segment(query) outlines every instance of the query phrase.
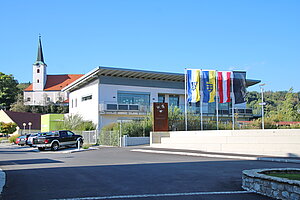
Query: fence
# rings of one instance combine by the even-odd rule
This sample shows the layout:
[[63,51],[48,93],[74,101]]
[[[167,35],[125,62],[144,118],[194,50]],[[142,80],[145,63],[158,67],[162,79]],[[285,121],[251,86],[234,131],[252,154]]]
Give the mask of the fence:
[[82,137],[83,135],[84,143],[89,144],[97,144],[99,139],[99,135],[97,130],[93,130],[91,131],[82,131],[81,133]]
[[99,137],[99,141],[98,141],[100,145],[113,146],[120,146],[120,138],[119,131],[100,131]]
[[120,132],[118,131],[100,131],[95,130],[91,131],[84,131],[80,132],[76,131],[76,133],[82,135],[84,140],[84,143],[89,144],[96,144],[108,146],[132,146],[139,145],[150,144],[150,137],[127,137],[129,136],[125,135],[122,137],[120,137]]
[[150,137],[129,137],[126,135],[124,135],[121,139],[121,141],[122,147],[129,146],[134,146],[141,145],[150,144]]

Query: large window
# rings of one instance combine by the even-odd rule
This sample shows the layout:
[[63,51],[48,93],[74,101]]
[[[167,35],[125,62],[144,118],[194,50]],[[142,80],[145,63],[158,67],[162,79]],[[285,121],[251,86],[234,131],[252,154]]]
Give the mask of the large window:
[[172,107],[176,106],[179,107],[179,95],[169,95],[169,106],[174,106]]
[[119,91],[118,94],[118,103],[121,104],[131,104],[146,105],[150,105],[150,95],[149,93],[133,92]]
[[165,103],[165,95],[161,94],[158,94],[158,102],[161,103]]

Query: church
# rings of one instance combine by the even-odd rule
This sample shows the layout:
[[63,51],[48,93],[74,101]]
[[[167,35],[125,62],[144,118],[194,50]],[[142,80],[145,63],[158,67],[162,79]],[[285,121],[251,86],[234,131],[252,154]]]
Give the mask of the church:
[[68,93],[62,91],[62,89],[78,79],[84,75],[82,74],[70,74],[48,75],[47,72],[47,66],[44,59],[41,40],[41,36],[39,36],[38,47],[37,59],[33,65],[32,72],[32,84],[24,90],[24,104],[29,105],[46,106],[52,103],[60,103],[68,104]]

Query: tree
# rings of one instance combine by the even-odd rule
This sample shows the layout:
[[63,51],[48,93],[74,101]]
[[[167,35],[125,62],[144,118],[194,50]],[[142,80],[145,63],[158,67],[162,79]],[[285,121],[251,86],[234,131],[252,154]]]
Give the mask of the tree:
[[16,130],[17,124],[11,122],[9,123],[0,122],[0,132],[7,136],[10,134],[14,133]]
[[95,130],[96,128],[96,126],[91,122],[93,121],[85,121],[81,116],[76,114],[77,115],[70,115],[64,118],[64,119],[63,123],[59,124],[57,128],[62,130],[63,129],[67,130],[80,131],[84,131]]
[[22,94],[18,94],[17,97],[16,103],[15,101],[11,106],[10,110],[16,112],[29,112],[31,111],[30,106],[26,105],[24,105],[24,101],[23,96]]
[[1,72],[0,73],[0,108],[5,108],[3,109],[9,108],[11,104],[15,102],[19,89],[17,88],[18,82],[14,78],[12,75],[7,75]]

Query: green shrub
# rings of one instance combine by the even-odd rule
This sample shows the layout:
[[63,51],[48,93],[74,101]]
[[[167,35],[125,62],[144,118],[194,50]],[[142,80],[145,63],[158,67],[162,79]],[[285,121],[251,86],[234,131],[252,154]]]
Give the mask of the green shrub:
[[20,135],[18,133],[17,135],[13,135],[9,137],[9,142],[11,143],[15,143],[16,141],[16,137],[17,139]]
[[88,149],[93,145],[89,144],[83,144],[82,148],[84,149]]

